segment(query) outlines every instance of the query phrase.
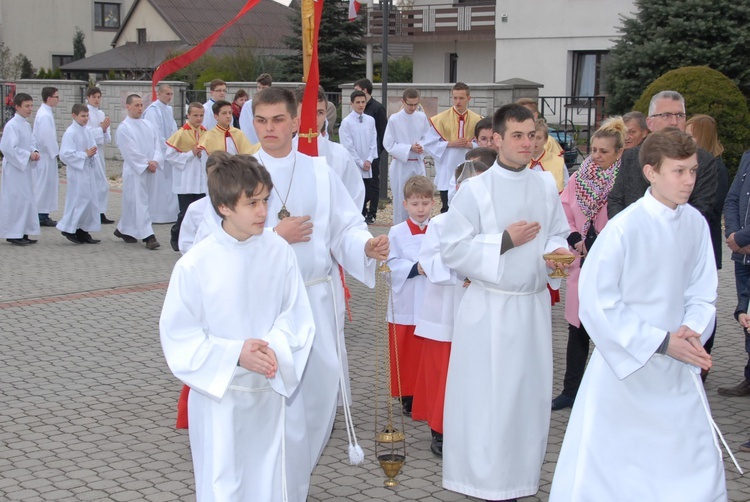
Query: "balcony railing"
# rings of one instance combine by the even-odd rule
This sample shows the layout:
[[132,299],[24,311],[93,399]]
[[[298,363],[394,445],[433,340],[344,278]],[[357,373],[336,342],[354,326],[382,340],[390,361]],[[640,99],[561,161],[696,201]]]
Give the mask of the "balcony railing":
[[[482,5],[440,6],[420,6],[402,10],[395,9],[389,13],[389,40],[397,43],[414,42],[453,41],[470,41],[495,40],[495,4]],[[376,43],[382,38],[383,28],[383,14],[381,10],[367,9],[367,41]]]

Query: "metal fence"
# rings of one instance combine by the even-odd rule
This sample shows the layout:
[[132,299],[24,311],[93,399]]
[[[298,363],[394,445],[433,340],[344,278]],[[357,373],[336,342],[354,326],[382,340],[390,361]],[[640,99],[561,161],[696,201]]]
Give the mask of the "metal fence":
[[599,126],[605,117],[604,112],[605,96],[539,96],[539,113],[550,125],[560,130],[565,137],[572,137],[580,156],[585,158],[588,154],[589,139]]

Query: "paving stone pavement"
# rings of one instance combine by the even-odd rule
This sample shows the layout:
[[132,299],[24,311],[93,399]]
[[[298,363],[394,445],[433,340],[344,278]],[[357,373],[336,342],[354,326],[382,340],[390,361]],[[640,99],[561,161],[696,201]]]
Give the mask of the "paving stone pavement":
[[[159,346],[158,319],[171,268],[179,256],[168,247],[169,224],[154,227],[162,249],[148,252],[142,244],[126,244],[112,236],[114,225],[108,225],[95,237],[103,239],[100,245],[72,245],[54,229],[44,228],[36,246],[18,248],[0,241],[0,501],[194,501],[195,497],[187,432],[174,430],[175,406],[181,384],[170,375]],[[354,402],[352,409],[357,433],[366,454],[365,466],[348,465],[344,419],[339,413],[332,439],[312,477],[309,501],[441,501],[474,500],[441,488],[441,461],[429,451],[430,434],[426,424],[407,422],[407,461],[396,488],[383,487],[384,477],[374,457],[374,344],[375,338],[374,293],[351,279],[353,322],[346,327]],[[720,276],[719,327],[714,354],[715,366],[705,384],[715,419],[734,452],[750,433],[750,398],[721,398],[716,387],[734,384],[741,379],[744,362],[743,339],[731,315],[735,300],[732,267],[727,255]],[[546,501],[568,417],[569,410],[553,413],[540,493],[523,501]],[[567,331],[561,304],[553,308],[553,332],[555,355],[555,394],[561,389]],[[750,501],[750,482],[737,471],[724,454],[730,501]],[[111,193],[109,217],[119,217],[120,194]],[[750,468],[750,453],[735,453],[741,464]],[[376,234],[388,231],[383,227],[371,227]],[[61,206],[66,192],[63,183],[60,196]]]

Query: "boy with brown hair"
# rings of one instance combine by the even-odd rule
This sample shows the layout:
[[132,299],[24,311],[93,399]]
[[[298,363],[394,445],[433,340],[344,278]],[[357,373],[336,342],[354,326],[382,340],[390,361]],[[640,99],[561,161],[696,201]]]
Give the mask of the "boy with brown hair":
[[687,202],[695,185],[698,166],[695,141],[678,129],[671,127],[650,134],[640,148],[640,161],[650,186],[645,195],[611,220],[599,235],[582,268],[579,283],[580,317],[596,347],[591,357],[575,401],[551,489],[550,501],[585,500],[723,500],[727,498],[723,462],[699,370],[711,368],[711,357],[701,345],[711,334],[714,325],[717,276],[709,229],[703,216]]
[[[231,102],[219,100],[212,104],[212,115],[215,125],[202,136],[199,142],[199,148],[206,151],[209,154],[219,151],[224,151],[230,154],[253,154],[259,149],[252,144],[241,130],[233,127],[232,123],[233,119]],[[207,117],[204,117],[205,124]]]
[[198,500],[234,500],[305,501],[311,469],[303,443],[286,439],[286,431],[303,426],[303,421],[286,409],[286,401],[295,391],[302,377],[314,335],[314,321],[294,252],[284,240],[265,227],[268,200],[273,184],[267,170],[250,156],[239,155],[220,159],[208,173],[208,186],[211,203],[222,223],[175,264],[160,319],[161,344],[169,367],[176,376],[191,388],[188,410],[190,426],[189,431]]
[[389,302],[388,311],[391,381],[391,393],[393,397],[402,397],[403,414],[411,415],[412,403],[417,374],[422,353],[423,339],[414,334],[415,328],[422,306],[426,281],[423,270],[419,262],[419,252],[433,207],[434,185],[430,179],[422,175],[416,175],[407,180],[403,189],[403,204],[408,218],[403,222],[391,227],[388,237],[391,244],[388,264],[392,272],[392,288],[393,300]]
[[227,86],[225,81],[217,78],[211,81],[209,85],[209,98],[203,106],[204,108],[204,126],[208,131],[214,128],[217,122],[214,114],[213,107],[216,102],[226,100]]

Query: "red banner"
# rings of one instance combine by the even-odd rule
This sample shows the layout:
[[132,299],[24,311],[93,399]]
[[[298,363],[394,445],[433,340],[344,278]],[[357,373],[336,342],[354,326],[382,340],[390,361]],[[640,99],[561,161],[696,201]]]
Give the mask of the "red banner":
[[305,91],[303,99],[300,119],[298,149],[300,152],[310,156],[318,156],[317,141],[317,137],[320,132],[317,127],[317,108],[319,81],[318,43],[319,37],[319,30],[322,14],[323,4],[323,0],[314,0],[314,22],[311,63],[307,79]]
[[191,49],[177,57],[168,60],[159,65],[154,72],[152,80],[152,100],[156,100],[156,86],[158,82],[173,73],[187,66],[195,61],[203,55],[217,40],[225,31],[254,7],[258,4],[260,0],[248,0],[245,5],[235,17]]

